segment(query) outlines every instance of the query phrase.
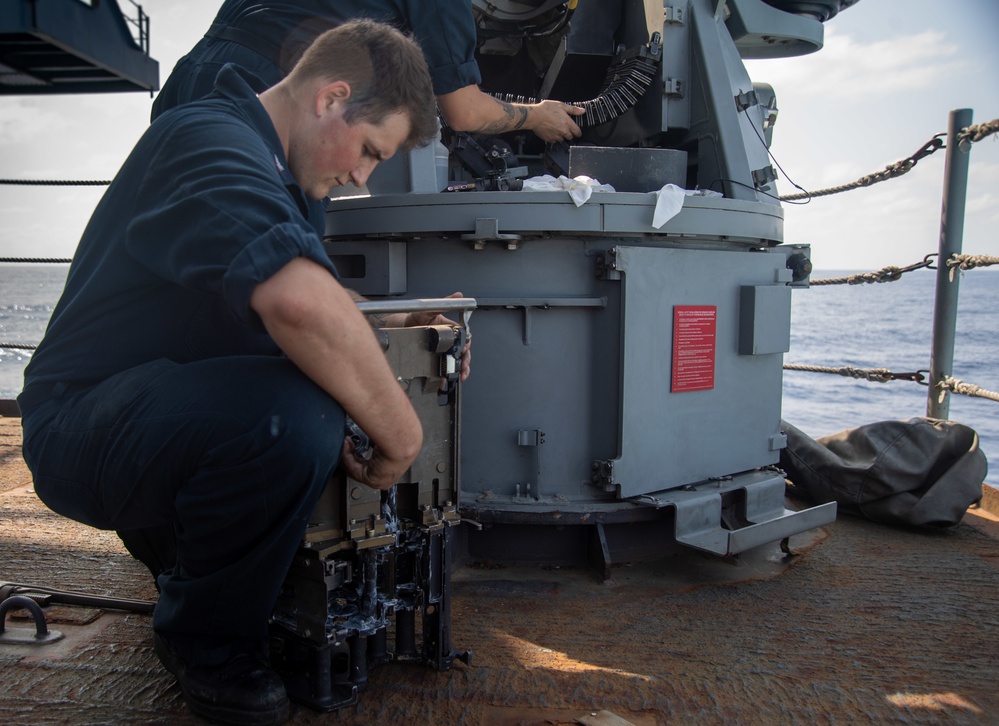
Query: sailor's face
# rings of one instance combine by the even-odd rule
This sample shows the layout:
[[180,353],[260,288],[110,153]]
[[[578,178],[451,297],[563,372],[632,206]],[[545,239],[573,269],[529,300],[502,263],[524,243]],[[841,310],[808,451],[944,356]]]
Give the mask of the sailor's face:
[[302,144],[289,159],[294,176],[309,198],[320,199],[327,196],[331,188],[352,183],[358,187],[363,186],[377,164],[391,157],[406,140],[410,130],[408,114],[400,112],[385,117],[377,123],[362,121],[348,122],[344,117],[349,86],[345,93],[334,83],[333,88],[326,93],[320,92],[316,105],[316,115]]
[[409,135],[409,119],[404,113],[395,113],[376,125],[364,121],[351,124],[341,120],[332,134],[326,138],[321,152],[325,168],[323,197],[331,187],[352,183],[359,187],[363,186],[377,164],[393,156]]

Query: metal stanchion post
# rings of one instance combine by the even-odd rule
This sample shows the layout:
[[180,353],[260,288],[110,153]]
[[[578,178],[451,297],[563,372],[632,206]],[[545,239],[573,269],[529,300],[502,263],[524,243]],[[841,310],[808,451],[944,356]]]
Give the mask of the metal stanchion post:
[[973,113],[972,109],[956,109],[951,112],[948,131],[944,187],[943,192],[935,300],[927,416],[931,418],[949,419],[949,392],[938,385],[953,373],[954,348],[960,275],[946,264],[952,255],[961,253],[962,249],[970,150],[970,143],[960,149],[958,134],[972,123]]

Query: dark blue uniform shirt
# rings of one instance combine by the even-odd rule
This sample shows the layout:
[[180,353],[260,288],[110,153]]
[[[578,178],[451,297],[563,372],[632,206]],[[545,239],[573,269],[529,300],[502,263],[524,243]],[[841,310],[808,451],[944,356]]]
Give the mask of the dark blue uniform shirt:
[[233,62],[253,72],[270,86],[286,75],[308,45],[322,32],[352,19],[367,18],[387,23],[412,34],[422,49],[429,68],[435,94],[439,96],[482,81],[475,57],[476,33],[470,0],[287,0],[264,2],[249,0],[225,0],[207,34],[176,66],[154,101],[152,118],[168,109],[201,97],[210,91],[218,69],[226,63]]
[[308,45],[322,32],[351,19],[366,18],[388,23],[401,29],[411,31],[423,50],[429,66],[436,94],[441,95],[471,84],[478,84],[481,79],[474,57],[476,37],[470,0],[282,0],[278,2],[262,2],[258,0],[225,0],[216,18],[216,25],[241,29],[272,43],[277,54],[270,58],[286,73]]
[[280,353],[249,304],[253,289],[298,256],[311,259],[336,274],[315,228],[307,222],[308,200],[291,175],[277,133],[250,83],[234,66],[219,73],[216,94],[163,115],[144,134],[100,202],[81,239],[64,290],[43,339],[25,371],[25,387],[19,402],[23,411],[62,387],[83,388],[140,364],[164,358],[180,363],[228,355]]

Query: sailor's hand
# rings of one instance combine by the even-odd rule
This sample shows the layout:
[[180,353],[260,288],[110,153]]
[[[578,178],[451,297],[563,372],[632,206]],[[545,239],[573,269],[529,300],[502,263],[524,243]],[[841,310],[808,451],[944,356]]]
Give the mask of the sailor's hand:
[[[456,322],[446,317],[442,313],[430,311],[408,313],[404,326],[413,326],[444,325],[458,326]],[[463,383],[470,376],[471,356],[471,335],[469,334],[465,345],[462,350],[461,361],[461,374],[460,379]],[[463,294],[459,291],[445,297],[449,298],[462,298]]]
[[580,136],[582,132],[572,117],[584,115],[585,109],[556,100],[546,100],[530,106],[528,125],[534,133],[547,143],[554,143],[571,140]]
[[375,489],[382,490],[389,489],[400,480],[412,464],[412,460],[408,461],[392,461],[385,457],[377,447],[373,447],[369,450],[371,455],[367,458],[355,454],[355,448],[351,437],[346,437],[341,456],[341,464],[346,472],[351,478]]

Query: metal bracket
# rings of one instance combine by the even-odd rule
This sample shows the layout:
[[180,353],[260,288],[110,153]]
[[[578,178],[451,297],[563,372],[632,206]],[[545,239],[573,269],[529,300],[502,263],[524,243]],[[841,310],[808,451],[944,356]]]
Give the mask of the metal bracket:
[[758,95],[754,89],[735,96],[735,101],[738,112],[741,112],[751,107],[759,105]]
[[616,261],[617,248],[610,248],[606,254],[598,253],[595,257],[595,275],[597,279],[606,280],[622,280],[622,272],[617,268]]
[[730,529],[723,524],[723,491],[720,483],[697,486],[688,486],[651,495],[642,495],[631,500],[636,503],[650,505],[656,508],[673,507],[675,511],[674,535],[677,542],[695,548],[721,555],[732,555],[771,542],[782,540],[792,535],[827,524],[835,520],[837,506],[835,501],[798,511],[786,510],[783,503],[785,484],[782,476],[776,474],[771,477],[745,484],[728,484],[725,490],[743,489],[745,498],[739,517],[744,522],[743,526]]
[[757,188],[761,188],[767,185],[771,181],[775,181],[777,178],[777,174],[772,165],[767,166],[753,171],[752,174],[754,182]]
[[[517,433],[517,442],[518,446],[535,447],[536,475],[536,488],[534,497],[540,500],[542,489],[542,474],[541,447],[545,442],[545,432],[539,429],[533,429],[529,430],[519,430]],[[527,496],[531,497],[531,491],[530,482],[527,485]]]
[[673,78],[666,78],[664,81],[664,94],[668,96],[677,97],[683,97],[683,82],[681,79]]
[[[44,615],[39,605],[33,600],[24,596],[12,596],[0,602],[0,644],[17,645],[38,645],[51,643],[60,640],[64,637],[60,631],[48,630]],[[35,622],[35,630],[23,628],[16,628],[6,629],[5,625],[6,615],[9,610],[24,608],[30,612]]]
[[683,25],[685,21],[684,18],[684,8],[670,5],[664,5],[664,21],[666,24]]
[[483,250],[487,241],[505,241],[509,250],[518,248],[521,235],[500,233],[498,227],[498,218],[477,218],[475,222],[475,232],[463,234],[460,238],[473,242],[474,249]]
[[604,460],[594,460],[591,465],[592,472],[591,479],[591,483],[595,486],[603,488],[606,492],[614,492],[616,489],[616,483],[614,479],[614,460],[610,459]]

